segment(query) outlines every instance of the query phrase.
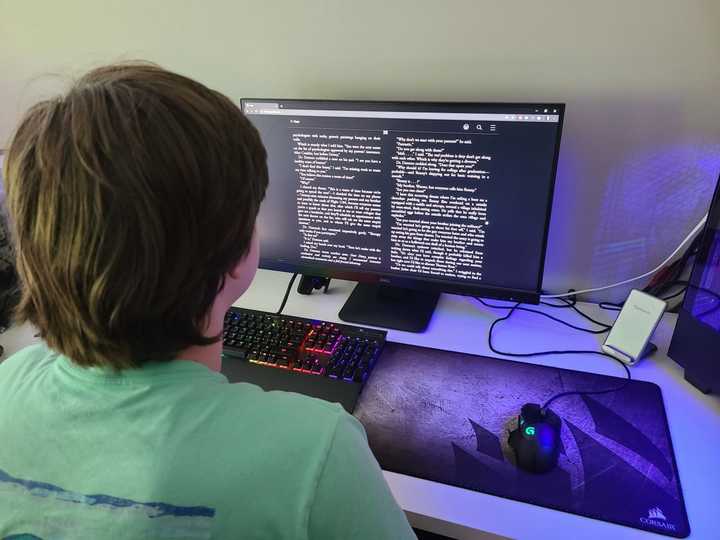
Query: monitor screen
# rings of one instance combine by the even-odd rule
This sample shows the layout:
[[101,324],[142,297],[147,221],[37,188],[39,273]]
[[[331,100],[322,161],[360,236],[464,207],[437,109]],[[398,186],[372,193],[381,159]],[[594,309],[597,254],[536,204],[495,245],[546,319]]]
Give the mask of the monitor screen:
[[541,286],[547,235],[564,109],[563,104],[480,104],[244,99],[241,108],[259,131],[267,150],[270,184],[258,218],[262,268],[387,284],[402,287],[536,302]]

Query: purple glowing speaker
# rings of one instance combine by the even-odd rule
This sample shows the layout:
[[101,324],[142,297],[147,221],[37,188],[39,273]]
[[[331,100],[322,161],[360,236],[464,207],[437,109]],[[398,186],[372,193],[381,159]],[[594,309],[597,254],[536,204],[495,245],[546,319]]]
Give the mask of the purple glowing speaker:
[[704,393],[720,393],[720,178],[710,208],[699,251],[694,265],[686,294],[680,311],[668,354],[672,359],[685,368],[685,379]]

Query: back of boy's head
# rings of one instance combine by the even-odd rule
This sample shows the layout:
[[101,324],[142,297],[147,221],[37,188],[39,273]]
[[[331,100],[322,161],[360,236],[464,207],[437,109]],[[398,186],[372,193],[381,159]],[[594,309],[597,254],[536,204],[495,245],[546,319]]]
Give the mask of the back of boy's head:
[[113,65],[92,71],[76,82],[67,94],[35,105],[26,113],[11,142],[5,161],[5,179],[9,217],[14,235],[22,294],[15,319],[34,324],[50,347],[83,366],[137,367],[149,361],[168,361],[190,345],[208,345],[219,338],[203,336],[209,312],[226,276],[249,251],[258,210],[268,184],[266,153],[256,130],[228,98],[194,81],[150,64]]

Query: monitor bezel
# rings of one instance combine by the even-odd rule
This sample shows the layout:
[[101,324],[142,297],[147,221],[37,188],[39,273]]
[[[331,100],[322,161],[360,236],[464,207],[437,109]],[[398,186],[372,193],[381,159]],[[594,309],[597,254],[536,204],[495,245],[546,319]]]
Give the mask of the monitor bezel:
[[480,297],[535,304],[539,303],[544,275],[550,224],[557,176],[557,171],[566,104],[559,102],[496,102],[454,101],[450,102],[434,101],[402,101],[343,99],[261,98],[242,98],[240,102],[243,113],[247,102],[267,102],[329,104],[368,104],[378,106],[401,106],[447,108],[446,112],[452,112],[452,108],[507,108],[548,107],[557,108],[559,119],[551,169],[550,187],[546,203],[546,217],[544,226],[537,282],[534,290],[504,287],[493,284],[469,284],[445,280],[437,280],[363,270],[332,268],[321,265],[290,263],[263,258],[261,248],[259,267],[265,269],[368,283],[372,283],[417,290]]

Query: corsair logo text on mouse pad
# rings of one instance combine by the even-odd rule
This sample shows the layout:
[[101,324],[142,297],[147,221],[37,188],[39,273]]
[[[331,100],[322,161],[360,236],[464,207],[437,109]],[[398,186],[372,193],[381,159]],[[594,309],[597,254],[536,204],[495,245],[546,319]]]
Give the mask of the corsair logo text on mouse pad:
[[668,521],[665,515],[659,507],[649,508],[647,517],[641,517],[640,522],[645,525],[665,530],[672,531],[676,531],[676,526]]
[[525,403],[542,403],[553,394],[574,389],[599,390],[617,386],[618,378],[394,343],[388,343],[360,398],[354,414],[365,426],[370,446],[383,469],[674,537],[686,537],[690,531],[660,389],[654,384],[634,380],[620,391],[601,395],[569,396],[554,402],[551,408],[561,420],[557,465],[543,474],[517,467],[515,454],[508,441],[510,431],[518,429],[518,413]]

